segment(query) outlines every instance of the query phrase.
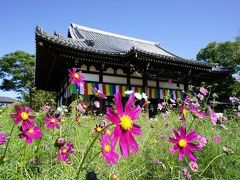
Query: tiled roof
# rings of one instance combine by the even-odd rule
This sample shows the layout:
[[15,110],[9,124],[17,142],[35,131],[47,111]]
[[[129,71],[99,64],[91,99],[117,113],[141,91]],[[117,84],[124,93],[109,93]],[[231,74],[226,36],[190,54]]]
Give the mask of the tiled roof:
[[0,96],[0,103],[12,103],[18,101],[16,99],[8,97],[2,96]]
[[50,42],[58,45],[88,52],[91,52],[108,55],[115,55],[124,56],[133,51],[140,52],[157,58],[161,58],[166,60],[177,61],[182,63],[198,65],[212,68],[216,65],[203,62],[195,61],[183,58],[176,55],[162,48],[157,42],[147,41],[130,37],[121,35],[99,30],[78,25],[72,23],[69,27],[69,37],[64,37],[57,33],[51,34],[44,31],[40,27],[36,27],[36,35]]
[[71,38],[78,40],[85,40],[85,47],[87,47],[93,50],[114,53],[125,53],[129,52],[133,48],[138,50],[161,55],[173,57],[177,57],[177,56],[161,48],[159,44],[155,42],[147,41],[130,37],[99,30],[86,27],[74,24],[70,24],[69,31]]

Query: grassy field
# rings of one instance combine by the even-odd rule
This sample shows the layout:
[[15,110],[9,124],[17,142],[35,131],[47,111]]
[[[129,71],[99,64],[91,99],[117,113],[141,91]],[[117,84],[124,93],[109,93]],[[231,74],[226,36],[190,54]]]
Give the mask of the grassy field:
[[[6,157],[0,165],[0,175],[1,179],[47,179],[56,179],[60,180],[69,179],[74,179],[78,170],[79,165],[87,148],[95,136],[94,129],[105,117],[87,116],[81,116],[79,124],[75,120],[75,116],[70,114],[65,114],[60,129],[54,130],[42,128],[44,134],[40,141],[36,141],[31,144],[26,144],[24,140],[20,140],[18,136],[19,130],[17,126],[15,126],[10,140],[9,147],[6,153]],[[159,114],[154,121],[149,121],[146,114],[143,113],[136,123],[141,126],[143,132],[141,136],[136,138],[139,145],[139,151],[137,154],[131,153],[130,157],[120,159],[117,165],[108,165],[105,161],[100,152],[100,146],[97,141],[87,157],[80,175],[80,179],[85,179],[88,172],[95,172],[98,179],[108,179],[112,174],[116,174],[121,180],[130,179],[184,179],[182,172],[182,168],[186,167],[189,169],[187,161],[179,162],[177,153],[170,155],[169,150],[172,146],[172,143],[168,142],[168,137],[173,135],[172,130],[181,126],[181,122],[178,114],[172,111],[169,117],[165,119]],[[240,179],[240,123],[236,120],[227,120],[225,125],[227,129],[224,129],[219,126],[213,126],[209,119],[196,119],[190,127],[207,138],[208,142],[202,151],[196,152],[197,160],[199,167],[198,172],[190,172],[193,179]],[[54,145],[55,140],[59,137],[63,137],[73,143],[75,153],[70,156],[71,162],[70,164],[63,162],[56,161],[57,149]],[[2,109],[0,116],[0,130],[4,130],[9,136],[13,124],[13,120],[10,116],[14,110],[13,108]],[[39,112],[36,120],[38,124],[42,124],[45,114],[44,112]],[[218,134],[221,138],[221,143],[216,143],[212,138]],[[5,145],[0,145],[0,155],[4,154]],[[224,145],[234,151],[226,153],[223,149]],[[191,122],[187,120],[187,127],[189,127]],[[119,152],[119,147],[116,151]]]

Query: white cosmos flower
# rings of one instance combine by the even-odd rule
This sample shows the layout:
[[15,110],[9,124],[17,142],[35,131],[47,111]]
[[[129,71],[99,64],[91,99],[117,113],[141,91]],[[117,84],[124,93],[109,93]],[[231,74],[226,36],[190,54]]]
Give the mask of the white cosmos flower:
[[142,98],[142,95],[139,93],[135,92],[134,96],[139,100],[143,99]]
[[128,90],[124,92],[126,93],[124,94],[127,94],[128,95],[133,93],[133,90]]

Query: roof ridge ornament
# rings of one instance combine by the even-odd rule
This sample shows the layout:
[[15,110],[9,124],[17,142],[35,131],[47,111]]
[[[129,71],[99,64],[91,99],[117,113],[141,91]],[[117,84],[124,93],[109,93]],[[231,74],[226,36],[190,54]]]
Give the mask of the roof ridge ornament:
[[43,34],[43,30],[38,24],[35,29],[36,32],[40,34]]

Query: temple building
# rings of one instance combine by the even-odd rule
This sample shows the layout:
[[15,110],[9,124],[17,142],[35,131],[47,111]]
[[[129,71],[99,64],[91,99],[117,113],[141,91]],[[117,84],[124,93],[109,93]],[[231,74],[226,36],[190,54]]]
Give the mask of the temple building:
[[[229,71],[223,69],[215,65],[191,60],[180,57],[162,48],[159,43],[134,38],[117,34],[86,27],[74,24],[70,24],[68,31],[68,36],[64,37],[58,33],[50,34],[46,32],[38,26],[35,33],[36,43],[36,58],[35,81],[35,86],[39,89],[58,92],[57,98],[59,106],[60,104],[68,105],[79,93],[90,100],[95,96],[92,88],[96,87],[104,93],[108,98],[101,102],[104,107],[109,106],[112,100],[113,95],[119,90],[122,94],[123,98],[126,97],[125,90],[131,90],[138,92],[145,92],[150,100],[150,108],[156,110],[158,102],[168,95],[173,99],[181,99],[185,96],[183,92],[191,91],[191,87],[198,85],[202,82],[213,82],[229,75]],[[68,70],[75,67],[83,72],[85,79],[85,83],[83,87],[76,87],[76,85],[71,85],[68,75]]]

